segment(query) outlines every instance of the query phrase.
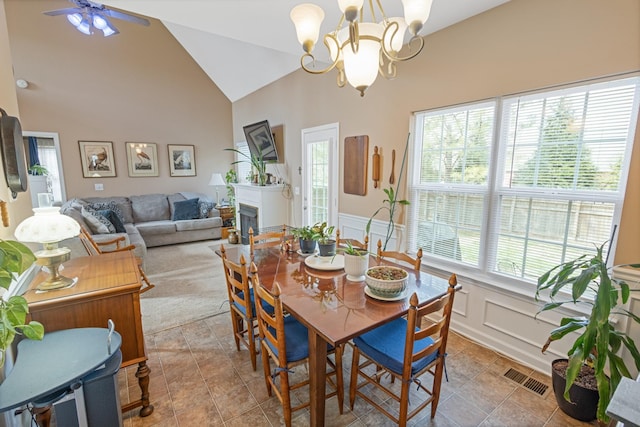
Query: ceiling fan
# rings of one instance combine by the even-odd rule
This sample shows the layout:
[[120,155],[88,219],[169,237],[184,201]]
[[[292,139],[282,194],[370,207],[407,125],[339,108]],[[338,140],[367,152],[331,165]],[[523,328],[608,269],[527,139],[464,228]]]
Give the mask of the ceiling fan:
[[101,30],[106,37],[119,33],[118,29],[110,22],[109,18],[112,18],[129,21],[140,25],[149,26],[150,22],[146,19],[125,13],[106,8],[104,5],[87,0],[69,0],[77,6],[75,7],[66,8],[43,12],[47,16],[67,15],[69,21],[76,29],[84,34],[88,35],[92,35],[92,28]]

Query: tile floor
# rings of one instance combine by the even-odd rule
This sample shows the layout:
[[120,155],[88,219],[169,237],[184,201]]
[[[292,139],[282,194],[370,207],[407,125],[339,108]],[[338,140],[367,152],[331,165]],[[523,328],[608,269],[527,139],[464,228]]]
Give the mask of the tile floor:
[[[260,363],[256,372],[252,371],[248,352],[244,349],[238,353],[233,342],[229,313],[224,313],[200,321],[147,336],[147,348],[151,372],[150,393],[155,410],[149,417],[140,418],[137,409],[124,414],[124,427],[151,426],[283,426],[279,401],[274,397],[268,398]],[[525,367],[453,333],[449,339],[447,366],[449,382],[443,381],[440,404],[435,419],[431,420],[429,406],[408,424],[412,426],[449,426],[453,427],[484,426],[585,426],[596,425],[573,420],[558,409],[551,389],[541,396],[502,376],[511,367],[550,386],[550,378]],[[389,426],[396,425],[367,404],[357,399],[354,411],[349,410],[347,391],[343,415],[339,414],[335,397],[326,402],[326,426]],[[119,372],[120,396],[122,403],[140,396],[135,374],[135,366]],[[293,414],[293,426],[309,426],[309,415],[306,409]],[[347,345],[344,358],[345,372],[345,386],[348,390],[351,351]]]

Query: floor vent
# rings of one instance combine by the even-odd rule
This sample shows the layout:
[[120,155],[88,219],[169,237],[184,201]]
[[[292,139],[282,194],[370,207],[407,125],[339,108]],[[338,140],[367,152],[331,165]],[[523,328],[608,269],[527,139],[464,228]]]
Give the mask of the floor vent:
[[518,383],[518,384],[522,384],[527,378],[527,375],[524,374],[512,368],[511,368],[503,375],[507,378]]
[[529,377],[525,374],[513,368],[509,368],[504,374],[503,376],[517,383],[524,388],[540,396],[544,397],[549,389],[549,386],[533,378]]
[[549,388],[549,386],[535,379],[529,377],[523,385],[523,387],[524,387],[541,396],[544,396],[547,391]]

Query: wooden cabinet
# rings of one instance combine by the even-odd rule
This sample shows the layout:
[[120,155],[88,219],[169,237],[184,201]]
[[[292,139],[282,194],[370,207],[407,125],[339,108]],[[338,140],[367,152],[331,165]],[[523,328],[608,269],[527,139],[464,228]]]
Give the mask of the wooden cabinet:
[[234,228],[235,214],[235,208],[232,206],[226,206],[224,207],[217,207],[218,211],[220,212],[220,216],[223,222],[221,234],[221,238],[224,239],[228,237],[228,231]]
[[141,405],[140,415],[145,416],[154,412],[149,400],[149,370],[147,366],[140,305],[140,290],[141,284],[138,266],[132,251],[107,253],[97,256],[75,258],[65,263],[61,273],[70,278],[77,278],[76,284],[68,288],[42,292],[35,292],[35,286],[47,277],[43,271],[39,273],[24,296],[28,302],[31,319],[41,322],[45,328],[45,332],[74,328],[95,327],[106,328],[109,319],[114,321],[116,330],[122,337],[122,368],[138,363],[137,376],[141,390],[141,399],[122,406],[124,413]]

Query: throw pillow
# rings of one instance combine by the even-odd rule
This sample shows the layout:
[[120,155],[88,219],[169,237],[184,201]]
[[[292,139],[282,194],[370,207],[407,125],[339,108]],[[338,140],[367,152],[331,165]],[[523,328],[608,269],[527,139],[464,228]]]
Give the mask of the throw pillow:
[[215,207],[215,203],[213,202],[209,202],[205,200],[199,200],[199,218],[201,219],[209,217],[210,211]]
[[100,214],[106,218],[113,226],[115,228],[115,232],[120,233],[127,233],[123,223],[120,218],[114,210],[108,209],[104,210],[97,210],[96,212]]
[[186,220],[195,219],[199,218],[198,198],[197,198],[174,202],[174,209],[173,213],[172,220]]
[[114,201],[110,201],[108,202],[97,202],[91,203],[87,206],[94,211],[109,210],[113,211],[118,217],[121,223],[124,223],[124,217],[122,211]]
[[81,212],[86,222],[91,230],[95,234],[105,234],[116,233],[115,228],[112,223],[103,216],[96,212],[90,209],[83,207]]

